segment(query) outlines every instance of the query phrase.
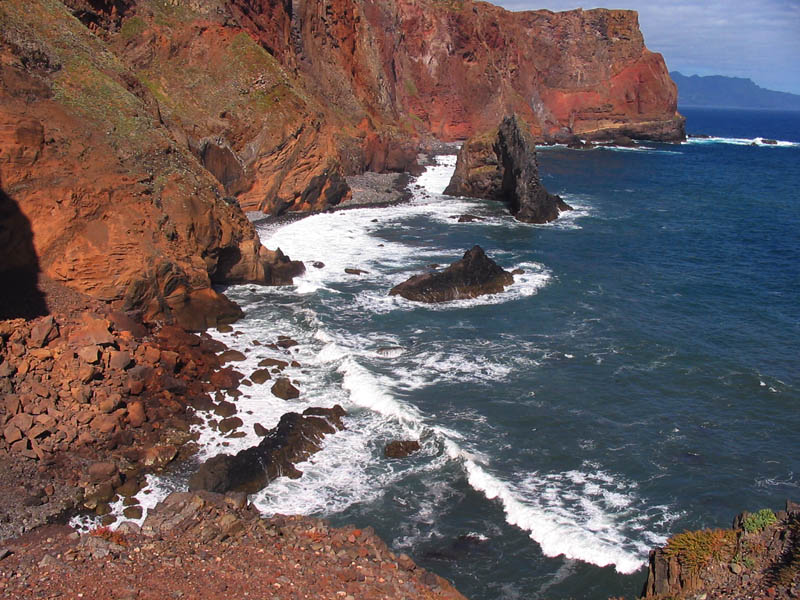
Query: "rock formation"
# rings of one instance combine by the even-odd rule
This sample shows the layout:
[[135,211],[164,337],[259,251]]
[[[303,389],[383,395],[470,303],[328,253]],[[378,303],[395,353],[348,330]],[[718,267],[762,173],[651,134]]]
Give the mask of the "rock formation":
[[79,535],[67,526],[49,525],[38,534],[7,541],[0,550],[0,575],[3,579],[4,600],[27,600],[36,594],[43,597],[144,598],[189,598],[201,600],[258,595],[273,600],[288,600],[298,598],[357,598],[361,600],[405,599],[410,600],[466,600],[448,581],[417,565],[407,554],[393,552],[370,527],[360,529],[353,526],[335,528],[322,519],[301,516],[261,515],[242,494],[215,494],[207,492],[173,492],[148,513],[141,527],[132,522],[123,523],[118,529],[99,528]]
[[363,0],[277,2],[270,0],[31,0],[0,5],[0,177],[2,230],[30,231],[18,239],[0,239],[20,253],[2,272],[35,300],[37,271],[102,300],[143,311],[148,320],[170,320],[195,330],[234,319],[241,313],[211,286],[235,282],[288,283],[303,267],[263,248],[240,209],[272,213],[323,210],[350,198],[351,192],[343,176],[364,171],[415,171],[417,150],[433,138],[456,140],[488,129],[505,114],[519,113],[537,140],[619,137],[677,139],[683,137],[682,118],[675,112],[676,92],[660,56],[645,49],[634,11],[509,12],[485,3],[468,1],[398,0],[377,4]]
[[420,450],[420,445],[418,441],[414,440],[395,440],[387,444],[384,449],[384,457],[396,459],[400,458],[405,458]]
[[734,520],[733,529],[710,529],[680,533],[669,539],[665,547],[650,551],[648,577],[642,594],[643,598],[671,598],[676,600],[705,597],[714,598],[794,598],[800,590],[800,505],[787,501],[785,510],[777,512],[765,509],[753,514],[743,513]]
[[492,132],[470,138],[459,151],[456,168],[449,184],[445,190],[445,194],[497,200],[507,203],[512,214],[520,221],[531,223],[544,223],[556,219],[561,211],[572,210],[559,196],[549,194],[540,181],[534,143],[528,128],[517,116],[513,115],[504,118],[500,126]]
[[320,450],[320,442],[325,435],[344,429],[341,419],[346,413],[338,404],[331,408],[308,408],[301,414],[291,412],[283,415],[275,428],[268,432],[258,445],[241,451],[235,455],[222,454],[208,459],[189,479],[189,490],[204,490],[216,492],[241,491],[252,493],[261,489],[278,476],[285,475],[291,478],[300,477],[301,473],[294,465]]
[[[132,72],[58,2],[35,0],[24,3],[4,3],[0,10],[3,34],[0,46],[0,127],[5,133],[0,144],[0,181],[6,204],[16,205],[29,224],[37,264],[23,263],[93,297],[143,312],[147,320],[168,319],[190,329],[201,329],[239,317],[239,309],[210,286],[215,283],[287,283],[303,266],[262,247],[254,230],[235,202],[226,201],[218,184],[184,145],[176,142],[163,119],[157,100]],[[2,229],[14,226],[6,219]]]
[[488,258],[480,246],[475,246],[464,254],[463,258],[455,262],[442,271],[416,275],[391,289],[389,295],[399,295],[409,300],[430,303],[472,298],[487,294],[499,293],[513,283],[513,276]]

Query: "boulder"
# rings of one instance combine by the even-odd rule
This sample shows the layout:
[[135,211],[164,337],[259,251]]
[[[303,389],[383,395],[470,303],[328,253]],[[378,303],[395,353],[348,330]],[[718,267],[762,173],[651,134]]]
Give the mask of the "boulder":
[[339,404],[330,409],[310,408],[300,414],[292,412],[284,414],[276,427],[269,431],[258,445],[241,451],[235,455],[219,454],[205,462],[189,479],[189,491],[204,490],[222,493],[233,490],[254,493],[266,486],[270,481],[281,475],[297,478],[302,474],[293,466],[321,449],[320,443],[325,435],[344,429],[341,419],[346,413]]
[[398,440],[399,441],[393,441],[387,444],[384,449],[384,454],[386,458],[404,458],[419,450],[420,446],[419,442],[415,440],[406,440],[402,441]]
[[223,419],[223,420],[219,422],[218,427],[220,433],[227,433],[243,425],[243,422],[241,418],[234,416]]
[[556,219],[561,211],[572,210],[559,196],[549,194],[540,181],[534,141],[527,124],[516,115],[505,117],[497,130],[475,136],[464,143],[459,153],[455,171],[445,191],[448,195],[473,197],[501,201],[507,204],[511,213],[520,221],[531,223],[545,223]]
[[278,378],[271,389],[272,394],[282,399],[286,400],[298,398],[301,392],[292,384],[288,378]]
[[262,384],[266,381],[271,379],[271,375],[267,369],[258,369],[252,373],[250,378],[253,383],[258,384]]
[[442,302],[460,299],[474,298],[482,295],[502,292],[509,285],[513,284],[513,276],[488,258],[480,246],[475,246],[464,254],[463,258],[440,272],[432,272],[416,275],[391,289],[389,295],[399,295],[409,300],[429,303]]
[[41,348],[45,346],[51,341],[55,339],[59,336],[59,329],[52,315],[48,315],[35,323],[31,330],[28,345],[33,348]]

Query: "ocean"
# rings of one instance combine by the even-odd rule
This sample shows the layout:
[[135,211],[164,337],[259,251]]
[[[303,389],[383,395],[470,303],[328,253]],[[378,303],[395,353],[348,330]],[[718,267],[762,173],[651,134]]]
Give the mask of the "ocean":
[[[325,438],[323,450],[298,466],[303,478],[277,480],[251,499],[265,513],[301,513],[325,517],[335,525],[373,526],[392,548],[447,578],[472,600],[635,597],[644,585],[648,550],[685,529],[727,526],[739,511],[781,507],[786,498],[800,499],[800,113],[686,109],[688,132],[709,135],[678,145],[646,143],[635,149],[607,148],[582,151],[550,146],[538,152],[543,183],[575,208],[550,225],[517,224],[499,203],[443,196],[456,158],[444,155],[412,184],[414,198],[405,205],[328,213],[259,229],[263,243],[306,262],[309,272],[287,288],[231,287],[226,291],[247,313],[230,334],[214,334],[249,357],[234,366],[248,376],[262,358],[288,354],[302,366],[287,370],[303,393],[298,400],[283,401],[271,395],[268,383],[244,388],[238,403],[248,436],[234,440],[200,427],[201,458],[258,442],[251,425],[274,426],[283,412],[339,403],[348,411],[347,430]],[[433,264],[448,265],[477,243],[504,268],[525,270],[504,294],[428,307],[388,295],[389,288]],[[422,451],[400,461],[382,457],[386,442],[418,438]],[[142,498],[152,504],[171,488],[185,486],[185,476],[155,479]],[[300,342],[287,353],[264,347],[283,334]],[[464,224],[453,218],[468,212],[483,220]],[[345,273],[348,267],[367,271],[359,276]]]

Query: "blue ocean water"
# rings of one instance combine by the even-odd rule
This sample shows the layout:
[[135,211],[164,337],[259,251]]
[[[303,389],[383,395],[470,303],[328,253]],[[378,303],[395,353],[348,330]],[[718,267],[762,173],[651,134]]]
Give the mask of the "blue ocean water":
[[[451,580],[470,599],[636,597],[644,584],[647,550],[682,529],[728,525],[738,511],[781,506],[786,498],[800,499],[800,114],[794,113],[686,110],[688,132],[712,136],[677,145],[649,144],[638,149],[541,149],[538,158],[545,185],[576,208],[549,226],[517,224],[499,204],[441,196],[455,161],[446,156],[419,178],[414,200],[406,205],[323,214],[260,231],[263,242],[301,260],[324,262],[288,289],[268,289],[240,286],[227,291],[248,313],[233,333],[219,336],[249,356],[238,368],[248,373],[270,351],[263,344],[284,333],[301,342],[290,353],[303,366],[288,370],[304,394],[296,401],[281,401],[270,394],[268,386],[251,386],[238,401],[248,428],[256,421],[272,427],[284,411],[339,402],[349,411],[347,431],[326,438],[324,449],[301,466],[302,479],[275,481],[253,500],[266,512],[321,514],[338,524],[372,525],[394,549]],[[438,306],[421,306],[386,294],[392,286],[434,263],[449,264],[476,243],[505,268],[526,271],[505,294]],[[385,442],[419,438],[423,450],[406,460],[390,461],[381,456]],[[254,443],[255,438],[228,439],[205,429],[201,439],[205,455]],[[453,218],[467,212],[484,220],[460,224]],[[345,267],[364,269],[363,276],[344,273]]]

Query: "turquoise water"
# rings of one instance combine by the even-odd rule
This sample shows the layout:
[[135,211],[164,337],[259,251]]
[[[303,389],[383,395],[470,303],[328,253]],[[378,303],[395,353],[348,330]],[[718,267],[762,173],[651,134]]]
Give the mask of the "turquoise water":
[[[272,426],[283,411],[339,402],[349,411],[348,431],[328,438],[324,450],[299,467],[306,473],[299,481],[276,481],[254,499],[264,511],[321,514],[336,523],[372,525],[393,547],[452,580],[470,598],[601,598],[637,595],[644,582],[647,550],[687,527],[726,526],[739,510],[780,506],[787,497],[799,498],[800,362],[800,117],[796,114],[687,110],[689,132],[717,136],[676,146],[652,144],[645,149],[541,150],[539,159],[545,185],[577,208],[551,225],[533,226],[516,223],[495,203],[440,196],[454,164],[451,156],[423,175],[418,183],[431,192],[403,206],[320,215],[261,232],[263,242],[301,260],[325,262],[291,288],[275,291],[243,286],[227,290],[248,312],[237,336],[220,336],[231,345],[252,350],[241,370],[254,369],[263,349],[251,345],[286,333],[302,343],[293,352],[303,366],[290,372],[304,392],[300,400],[283,403],[256,385],[240,401],[253,419]],[[478,243],[501,265],[526,271],[505,294],[438,307],[420,306],[386,294],[392,286],[433,263],[448,264]],[[423,450],[405,461],[388,461],[381,456],[386,441],[420,438]],[[485,220],[461,225],[450,217],[469,212]],[[364,268],[366,275],[345,275],[344,267]],[[777,146],[759,144],[759,137],[781,140]],[[229,450],[253,440],[227,440]]]

